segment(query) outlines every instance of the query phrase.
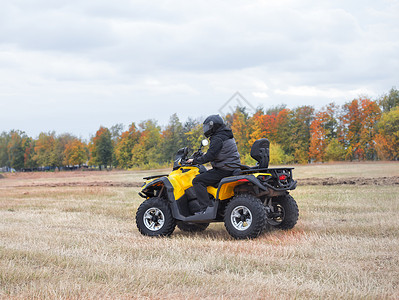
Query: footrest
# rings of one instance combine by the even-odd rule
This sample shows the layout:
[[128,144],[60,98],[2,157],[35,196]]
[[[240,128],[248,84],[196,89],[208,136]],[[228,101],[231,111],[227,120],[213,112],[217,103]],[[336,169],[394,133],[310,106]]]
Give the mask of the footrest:
[[196,221],[211,220],[215,218],[215,206],[211,206],[213,207],[207,207],[205,213],[191,216],[187,217],[184,221]]

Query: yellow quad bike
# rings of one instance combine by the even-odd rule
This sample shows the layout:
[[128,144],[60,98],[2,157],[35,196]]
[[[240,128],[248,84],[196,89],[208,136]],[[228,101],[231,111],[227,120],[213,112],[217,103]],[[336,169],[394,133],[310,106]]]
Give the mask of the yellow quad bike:
[[[292,177],[292,168],[268,168],[269,158],[269,142],[266,138],[255,141],[251,149],[251,156],[259,163],[254,167],[238,164],[233,176],[223,178],[217,186],[209,186],[207,189],[213,204],[203,214],[193,215],[199,208],[192,182],[196,175],[207,170],[203,165],[191,165],[186,163],[188,148],[183,148],[178,151],[171,174],[144,177],[145,182],[139,195],[146,199],[139,207],[136,214],[136,224],[141,234],[151,236],[170,236],[177,225],[180,230],[191,232],[197,232],[205,230],[211,222],[224,222],[226,228],[230,235],[237,239],[245,239],[258,237],[262,232],[271,228],[290,229],[294,227],[297,221],[299,213],[297,204],[288,191],[296,188],[296,182]],[[202,155],[201,148],[207,145],[208,140],[204,140],[200,148],[191,156]]]

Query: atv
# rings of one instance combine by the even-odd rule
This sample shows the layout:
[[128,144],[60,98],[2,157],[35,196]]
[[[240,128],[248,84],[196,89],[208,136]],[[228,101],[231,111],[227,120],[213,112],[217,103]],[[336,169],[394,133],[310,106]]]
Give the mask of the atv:
[[[292,179],[292,168],[268,168],[269,160],[269,139],[263,138],[254,142],[250,154],[258,163],[253,167],[240,164],[232,167],[236,168],[232,176],[223,178],[217,186],[206,187],[213,204],[202,214],[193,214],[200,209],[192,183],[196,175],[207,170],[204,165],[191,165],[186,162],[189,151],[187,147],[181,149],[177,152],[173,167],[173,171],[169,174],[157,175],[143,178],[146,180],[139,195],[146,199],[139,207],[136,214],[136,224],[141,234],[149,236],[170,236],[177,225],[180,230],[190,232],[199,232],[205,230],[211,222],[223,222],[229,234],[236,239],[248,239],[258,237],[262,232],[273,228],[284,229],[290,229],[294,227],[297,221],[299,213],[297,204],[293,197],[289,195],[289,190],[295,189],[297,182]],[[208,144],[208,140],[203,140],[200,147],[191,157],[202,155],[202,147]]]

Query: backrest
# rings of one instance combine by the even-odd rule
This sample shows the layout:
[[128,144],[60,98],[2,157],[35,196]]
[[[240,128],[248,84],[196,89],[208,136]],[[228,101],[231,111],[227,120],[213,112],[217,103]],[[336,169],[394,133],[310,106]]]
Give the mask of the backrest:
[[254,142],[254,144],[252,145],[250,154],[252,158],[254,158],[258,163],[258,167],[261,168],[268,168],[269,162],[269,147],[270,143],[268,139],[267,138],[263,138]]

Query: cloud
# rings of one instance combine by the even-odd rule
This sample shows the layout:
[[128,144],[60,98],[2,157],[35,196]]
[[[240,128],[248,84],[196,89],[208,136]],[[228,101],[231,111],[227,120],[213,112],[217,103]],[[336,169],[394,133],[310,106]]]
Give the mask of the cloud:
[[[399,42],[395,37],[399,35],[398,1],[332,2],[310,0],[256,1],[216,1],[212,2],[171,0],[155,4],[149,1],[63,0],[39,0],[35,1],[21,0],[4,2],[0,11],[0,110],[10,112],[0,120],[0,130],[31,128],[36,133],[42,130],[57,129],[67,131],[71,127],[70,116],[79,116],[73,125],[86,135],[95,130],[96,126],[120,122],[129,123],[149,118],[167,122],[171,114],[177,112],[181,119],[215,113],[237,90],[255,106],[271,106],[284,103],[290,106],[326,104],[332,100],[342,103],[361,94],[377,97],[399,83]],[[60,117],[37,122],[37,115],[43,117],[56,115]]]
[[278,89],[273,92],[277,95],[284,95],[302,97],[309,97],[325,99],[325,98],[336,99],[350,97],[354,98],[360,95],[366,95],[375,96],[372,91],[365,89],[360,88],[353,90],[344,90],[333,88],[318,88],[310,86],[300,86],[292,87],[292,86],[285,90]]

